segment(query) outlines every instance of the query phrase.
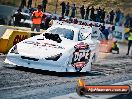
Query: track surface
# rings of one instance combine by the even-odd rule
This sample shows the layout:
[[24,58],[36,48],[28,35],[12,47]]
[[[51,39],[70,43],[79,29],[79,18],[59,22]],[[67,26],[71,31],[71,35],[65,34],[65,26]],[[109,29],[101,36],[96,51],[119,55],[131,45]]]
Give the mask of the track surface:
[[35,70],[26,68],[19,67],[21,68],[16,68],[11,65],[6,64],[4,63],[5,55],[0,54],[0,99],[45,99],[53,97],[67,94],[75,92],[75,88],[77,83],[78,78],[80,78],[84,80],[89,84],[100,84],[102,85],[107,84],[111,84],[127,80],[132,80],[132,56],[126,56],[125,53],[127,49],[127,46],[125,45],[121,45],[120,48],[121,48],[120,53],[119,55],[115,54],[108,54],[100,53],[100,55],[99,59],[97,63],[93,65],[92,69],[92,73],[78,74],[70,74],[58,73],[56,74],[52,72],[43,71],[39,70]]

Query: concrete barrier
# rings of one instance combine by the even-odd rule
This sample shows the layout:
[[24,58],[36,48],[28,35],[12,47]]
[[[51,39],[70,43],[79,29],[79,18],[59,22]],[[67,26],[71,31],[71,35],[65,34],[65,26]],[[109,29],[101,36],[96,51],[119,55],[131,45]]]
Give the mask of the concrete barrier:
[[[1,38],[7,29],[18,30],[27,31],[32,32],[31,29],[31,28],[22,27],[10,26],[4,25],[0,25],[0,36]],[[41,29],[41,31],[40,29],[41,33],[45,31]],[[35,31],[34,33],[36,33]]]
[[2,53],[6,54],[12,46],[23,40],[33,36],[36,35],[38,35],[42,33],[43,32],[35,32],[27,31],[19,30],[7,29],[3,35],[0,39],[0,53]]

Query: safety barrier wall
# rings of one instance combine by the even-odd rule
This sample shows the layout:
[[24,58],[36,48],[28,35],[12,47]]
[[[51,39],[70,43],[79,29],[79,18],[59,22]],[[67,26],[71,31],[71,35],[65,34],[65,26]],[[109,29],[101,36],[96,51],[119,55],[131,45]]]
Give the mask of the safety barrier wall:
[[35,32],[27,31],[17,30],[7,29],[3,35],[0,39],[0,53],[7,53],[12,46],[13,46],[19,42],[30,37],[41,34],[41,32]]

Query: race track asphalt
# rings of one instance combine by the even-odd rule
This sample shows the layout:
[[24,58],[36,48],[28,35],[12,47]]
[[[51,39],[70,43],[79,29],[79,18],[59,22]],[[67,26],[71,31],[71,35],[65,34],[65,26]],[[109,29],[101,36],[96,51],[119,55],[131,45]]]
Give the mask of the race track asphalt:
[[100,53],[100,55],[99,59],[92,67],[92,73],[74,74],[57,73],[31,69],[21,67],[17,68],[11,65],[7,64],[4,63],[4,62],[6,55],[1,54],[0,57],[0,99],[46,99],[58,96],[67,94],[72,93],[76,91],[75,88],[77,84],[78,79],[80,78],[84,80],[88,84],[93,84],[93,85],[97,84],[106,85],[124,81],[128,80],[132,80],[132,56],[126,56],[125,54],[127,49],[127,45],[121,45],[120,48],[120,54],[102,53]]

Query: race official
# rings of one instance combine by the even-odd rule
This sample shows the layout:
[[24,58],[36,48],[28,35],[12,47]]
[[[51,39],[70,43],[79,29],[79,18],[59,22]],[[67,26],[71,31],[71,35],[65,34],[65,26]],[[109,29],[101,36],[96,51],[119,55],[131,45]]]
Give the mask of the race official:
[[111,52],[114,50],[115,52],[116,50],[118,55],[119,53],[119,45],[117,41],[113,41]]
[[132,29],[130,29],[128,39],[128,50],[126,55],[129,55],[130,48],[132,44]]
[[35,28],[37,32],[40,32],[40,25],[42,21],[43,16],[42,7],[43,6],[39,5],[38,4],[37,11],[34,11],[32,14],[32,21],[33,25],[31,29],[31,31],[34,31]]

